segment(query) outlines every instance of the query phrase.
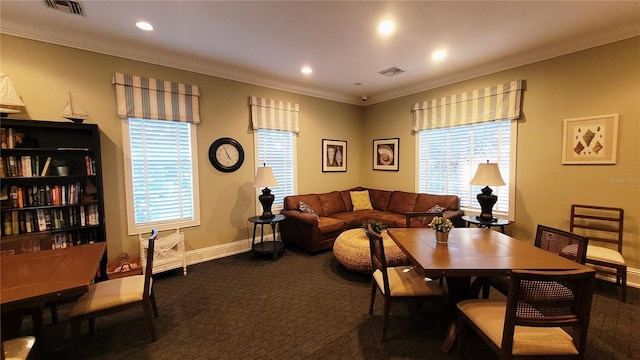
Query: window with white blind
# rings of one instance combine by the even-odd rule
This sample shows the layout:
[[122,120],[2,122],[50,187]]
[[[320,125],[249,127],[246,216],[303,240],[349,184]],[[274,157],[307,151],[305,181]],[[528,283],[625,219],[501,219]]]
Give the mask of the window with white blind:
[[123,149],[125,160],[125,179],[127,195],[127,207],[128,231],[130,235],[149,232],[152,227],[164,230],[200,225],[196,143],[196,125],[182,122],[128,118],[123,127]]
[[[275,178],[278,183],[277,187],[270,187],[271,191],[275,198],[271,211],[276,212],[283,209],[283,201],[285,196],[293,195],[297,192],[296,183],[295,159],[296,149],[295,132],[287,131],[258,129],[254,131],[254,137],[257,163],[255,164],[256,168],[265,165],[272,168]],[[261,205],[257,201],[256,214],[262,213]],[[256,199],[262,189],[256,189]]]
[[418,131],[418,190],[423,193],[438,194],[455,194],[459,196],[461,209],[480,212],[480,206],[475,197],[481,192],[482,186],[470,185],[471,180],[475,173],[478,165],[487,161],[498,164],[502,176],[506,184],[502,186],[491,186],[494,195],[498,195],[498,201],[493,208],[494,214],[500,214],[507,217],[512,212],[510,208],[511,160],[516,142],[512,140],[512,135],[515,131],[516,121],[506,120],[498,120],[489,122]]

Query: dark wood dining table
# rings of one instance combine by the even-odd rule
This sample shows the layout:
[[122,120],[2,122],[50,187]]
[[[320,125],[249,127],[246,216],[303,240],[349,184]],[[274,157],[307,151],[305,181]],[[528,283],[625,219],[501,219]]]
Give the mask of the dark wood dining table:
[[[471,289],[471,277],[507,276],[510,270],[570,270],[581,269],[589,271],[592,269],[563,257],[551,253],[536,247],[532,243],[514,238],[508,235],[486,228],[455,228],[450,231],[448,245],[437,244],[434,230],[427,228],[389,228],[387,233],[405,253],[411,262],[427,277],[445,277],[449,296],[449,308],[451,315],[455,316],[457,302],[478,296],[477,289]],[[453,344],[457,333],[456,322],[452,320],[442,350],[448,352]]]
[[91,244],[75,246],[62,249],[49,250],[13,255],[4,256],[0,258],[0,306],[3,317],[8,316],[13,312],[24,310],[34,313],[34,328],[36,332],[36,337],[42,337],[42,308],[48,303],[58,300],[76,297],[86,293],[96,277],[106,246],[105,241]]

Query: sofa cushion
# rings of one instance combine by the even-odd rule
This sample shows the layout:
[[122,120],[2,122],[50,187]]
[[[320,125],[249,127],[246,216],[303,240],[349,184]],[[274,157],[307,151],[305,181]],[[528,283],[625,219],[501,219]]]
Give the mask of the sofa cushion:
[[284,205],[286,210],[299,210],[299,206],[300,200],[304,202],[320,216],[324,216],[323,208],[321,204],[320,200],[317,194],[306,194],[304,195],[294,195],[285,197]]
[[347,210],[340,192],[336,191],[322,194],[318,194],[324,215],[325,216],[330,216],[336,213],[341,212],[347,211]]
[[326,217],[320,217],[318,224],[318,229],[321,234],[324,234],[339,231],[345,230],[346,226],[344,221],[338,219]]
[[345,205],[346,211],[352,211],[353,208],[351,199],[350,194],[351,191],[360,191],[358,190],[347,190],[343,191],[340,191],[340,194]]
[[448,210],[459,210],[459,199],[457,195],[442,195],[422,194],[418,194],[418,198],[413,211],[418,212],[426,212],[430,209],[437,205],[444,208]]
[[386,211],[387,209],[392,192],[383,190],[372,189],[368,189],[371,202],[372,206],[374,210],[379,210]]
[[373,208],[370,199],[369,193],[366,189],[362,191],[351,191],[350,196],[353,208],[353,211],[366,210],[373,210]]
[[401,214],[405,214],[409,212],[413,212],[415,207],[418,196],[418,193],[412,193],[401,191],[394,191],[391,195],[387,209],[388,211]]

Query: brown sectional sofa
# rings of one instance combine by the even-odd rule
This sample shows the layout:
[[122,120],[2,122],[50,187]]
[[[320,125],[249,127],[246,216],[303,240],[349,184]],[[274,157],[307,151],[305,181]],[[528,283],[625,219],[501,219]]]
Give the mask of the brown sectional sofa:
[[[335,239],[342,231],[362,226],[363,222],[368,219],[374,219],[380,221],[388,227],[426,226],[424,218],[420,219],[421,215],[427,215],[427,211],[436,205],[446,209],[442,214],[451,220],[455,227],[464,227],[465,223],[461,218],[464,213],[459,207],[459,197],[455,195],[436,195],[362,188],[316,194],[310,194],[287,196],[284,200],[284,209],[280,212],[288,217],[280,223],[281,237],[286,244],[293,244],[309,252],[313,253],[332,248]],[[368,190],[371,203],[373,210],[353,210],[350,192]],[[299,207],[300,201],[306,203],[318,216],[300,211]]]

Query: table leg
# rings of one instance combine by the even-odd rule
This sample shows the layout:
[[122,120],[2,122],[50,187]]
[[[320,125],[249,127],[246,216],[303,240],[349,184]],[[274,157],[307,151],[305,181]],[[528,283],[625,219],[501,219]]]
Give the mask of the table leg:
[[255,244],[255,240],[257,227],[257,223],[254,223],[253,233],[252,240],[251,250],[252,256],[255,255],[254,248]]
[[273,241],[273,255],[274,259],[277,259],[277,247],[276,240],[277,242],[276,235],[276,224],[277,223],[273,222],[271,224],[272,229]]
[[441,348],[441,351],[448,353],[455,342],[457,334],[457,319],[458,315],[457,310],[457,302],[468,299],[470,295],[471,279],[470,277],[446,277],[447,286],[449,295],[449,316],[451,317],[450,322],[444,342]]

